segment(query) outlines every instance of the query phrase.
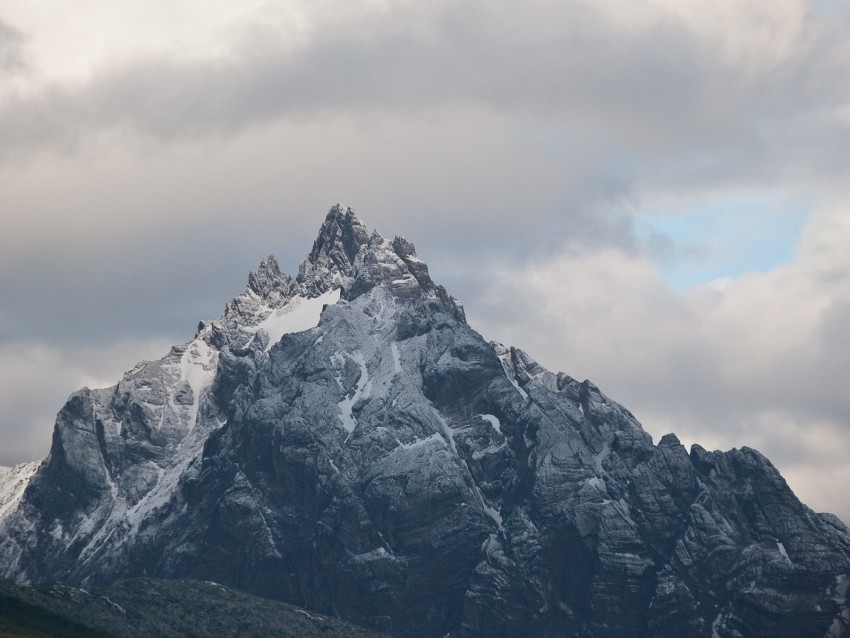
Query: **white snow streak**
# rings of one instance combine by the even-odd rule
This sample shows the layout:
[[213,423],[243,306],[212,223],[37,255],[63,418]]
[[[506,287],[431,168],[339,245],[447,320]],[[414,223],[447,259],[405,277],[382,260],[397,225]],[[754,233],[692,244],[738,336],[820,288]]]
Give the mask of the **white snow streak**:
[[360,368],[361,373],[359,378],[354,387],[354,391],[350,396],[346,395],[338,404],[341,411],[339,415],[340,420],[345,430],[350,434],[354,431],[356,424],[352,411],[353,406],[362,398],[368,398],[371,393],[372,382],[369,378],[365,360],[361,351],[347,356],[353,361],[357,363]]
[[131,527],[131,533],[135,534],[141,522],[152,512],[158,510],[167,504],[172,498],[177,489],[181,477],[200,453],[206,436],[200,437],[189,435],[180,445],[173,464],[167,468],[159,468],[159,476],[154,487],[147,492],[142,499],[126,512],[126,519]]
[[313,615],[306,611],[301,609],[295,609],[294,611],[305,615],[314,621],[321,622],[322,619],[318,617]]
[[476,491],[481,505],[485,512],[497,525],[500,531],[505,532],[501,515],[496,509],[488,505],[480,489],[475,485],[475,491]]
[[419,439],[415,439],[413,442],[405,444],[399,442],[399,449],[410,449],[415,448],[429,444],[432,442],[440,442],[445,444],[444,439],[437,432],[427,437]]
[[400,358],[400,354],[396,343],[392,341],[391,345],[391,349],[393,357],[394,365],[394,372],[399,373],[402,371]]
[[215,376],[217,361],[217,351],[213,350],[202,338],[198,338],[189,344],[181,359],[181,368],[182,378],[191,386],[193,397],[193,403],[191,407],[188,427],[190,431],[196,424],[202,391],[211,384]]
[[501,516],[499,512],[488,504],[483,494],[480,489],[475,483],[467,463],[459,453],[454,439],[452,431],[448,424],[440,414],[436,414],[437,420],[443,435],[450,447],[466,470],[470,478],[471,485],[479,503],[486,515],[492,519],[500,530],[504,532],[504,529]]
[[510,364],[508,360],[510,356],[509,351],[502,354],[498,354],[500,360],[506,377],[524,399],[528,398],[527,392],[521,388],[515,378]]

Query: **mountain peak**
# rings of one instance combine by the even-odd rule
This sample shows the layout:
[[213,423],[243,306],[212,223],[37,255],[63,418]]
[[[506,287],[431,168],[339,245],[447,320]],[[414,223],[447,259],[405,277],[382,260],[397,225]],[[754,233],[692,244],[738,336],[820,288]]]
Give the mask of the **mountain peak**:
[[413,243],[400,236],[389,242],[375,230],[370,234],[351,208],[336,204],[327,214],[311,251],[299,268],[297,282],[301,296],[317,297],[335,288],[341,288],[341,297],[350,300],[378,285],[387,285],[401,296],[422,295],[447,303],[457,320],[466,321],[462,305],[441,286],[435,285],[429,275],[427,265],[418,258]]
[[223,583],[361,622],[404,638],[523,636],[722,635],[847,636],[850,616],[850,531],[835,518],[817,515],[799,501],[770,462],[752,449],[710,452],[694,444],[689,455],[673,434],[656,444],[627,409],[608,398],[593,383],[548,370],[518,348],[488,342],[465,322],[461,305],[433,280],[409,241],[368,232],[351,209],[335,206],[328,214],[295,283],[283,274],[274,257],[265,258],[219,319],[202,325],[197,337],[159,360],[138,365],[113,387],[75,392],[57,416],[50,456],[28,475],[0,471],[0,576],[23,582],[62,582],[95,587],[142,575]]
[[370,236],[366,228],[358,218],[350,207],[344,208],[338,203],[328,213],[320,229],[311,251],[305,261],[300,265],[297,281],[310,295],[317,296],[339,285],[343,279],[350,276],[355,259],[362,246],[370,242]]
[[280,297],[288,297],[294,286],[292,279],[281,271],[278,262],[272,254],[261,260],[257,269],[249,274],[248,289],[263,298]]

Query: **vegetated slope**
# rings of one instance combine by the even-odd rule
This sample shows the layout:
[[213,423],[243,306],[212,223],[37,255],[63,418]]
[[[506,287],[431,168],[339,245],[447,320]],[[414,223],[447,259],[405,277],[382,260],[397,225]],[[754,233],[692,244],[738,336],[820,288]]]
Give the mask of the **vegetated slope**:
[[655,444],[632,414],[590,383],[548,371],[521,350],[486,341],[466,321],[461,304],[433,282],[410,242],[369,233],[349,209],[331,210],[295,280],[281,273],[273,258],[266,259],[218,320],[201,323],[194,339],[155,362],[142,362],[112,388],[76,392],[58,415],[51,453],[0,522],[0,572],[21,582],[60,581],[94,588],[139,575],[208,580],[344,618],[400,636],[430,637],[683,636],[844,636],[850,626],[850,533],[841,521],[802,505],[770,462],[752,448],[711,453],[696,445],[688,452],[672,434]]
[[92,627],[78,622],[71,617],[41,604],[41,596],[31,594],[6,582],[0,581],[0,638],[54,638],[58,636],[65,638],[112,638],[112,634],[100,632]]
[[15,587],[9,583],[0,583],[0,636],[18,637],[107,638],[213,638],[236,637],[243,638],[276,636],[282,638],[380,638],[381,634],[285,604],[253,596],[212,583],[176,580],[136,579],[119,582],[107,589],[93,592],[62,585],[34,588]]

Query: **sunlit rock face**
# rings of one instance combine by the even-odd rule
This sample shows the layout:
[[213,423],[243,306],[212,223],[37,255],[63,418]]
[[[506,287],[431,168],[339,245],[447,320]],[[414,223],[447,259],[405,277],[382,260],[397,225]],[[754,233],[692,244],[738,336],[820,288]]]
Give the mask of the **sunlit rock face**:
[[273,257],[263,260],[244,293],[229,302],[220,318],[200,324],[196,337],[155,362],[140,363],[113,388],[77,391],[58,414],[51,453],[36,471],[19,470],[0,511],[0,573],[21,582],[61,581],[86,587],[138,576],[209,580],[339,616],[401,636],[845,636],[850,632],[850,532],[836,517],[814,513],[798,501],[771,463],[754,450],[686,451],[673,434],[655,444],[632,415],[591,383],[548,371],[521,350],[486,341],[466,323],[462,305],[432,280],[410,241],[369,233],[350,209],[332,208],[295,280],[282,273]]

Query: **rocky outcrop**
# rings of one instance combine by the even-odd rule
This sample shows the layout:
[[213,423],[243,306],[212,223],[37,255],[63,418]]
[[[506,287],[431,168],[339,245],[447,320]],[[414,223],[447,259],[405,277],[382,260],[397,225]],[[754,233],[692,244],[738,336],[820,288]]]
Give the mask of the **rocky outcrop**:
[[218,320],[202,324],[195,339],[158,362],[141,364],[113,388],[78,392],[60,413],[50,455],[1,531],[0,570],[21,581],[59,580],[89,586],[141,575],[209,580],[332,614],[400,636],[841,636],[849,634],[850,532],[836,517],[816,514],[799,502],[770,462],[752,449],[710,453],[695,445],[689,454],[672,434],[655,444],[628,410],[606,397],[594,384],[548,371],[521,350],[487,342],[465,322],[462,306],[431,279],[410,242],[368,233],[350,210],[335,207],[329,214],[296,280],[288,279],[269,258]]

